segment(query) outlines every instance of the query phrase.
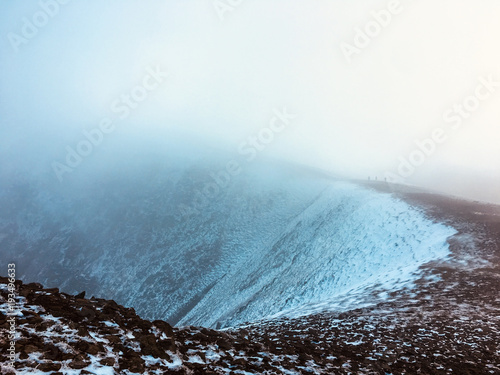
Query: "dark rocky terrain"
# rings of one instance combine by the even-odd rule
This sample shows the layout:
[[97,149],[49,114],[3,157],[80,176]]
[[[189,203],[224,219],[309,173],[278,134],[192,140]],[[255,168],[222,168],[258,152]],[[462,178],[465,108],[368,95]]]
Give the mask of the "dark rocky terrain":
[[[283,318],[255,323],[223,331],[192,327],[173,328],[167,322],[142,320],[134,311],[107,300],[78,298],[52,289],[44,289],[38,284],[23,284],[17,280],[18,306],[16,351],[18,356],[15,365],[17,373],[88,374],[139,373],[170,374],[500,374],[500,207],[460,200],[401,187],[390,187],[393,193],[423,209],[429,217],[454,227],[459,232],[449,239],[452,254],[448,259],[429,263],[422,267],[422,274],[415,286],[392,292],[380,302],[369,307],[338,313],[324,311],[293,319]],[[13,373],[13,369],[6,366],[7,334],[9,326],[6,320],[7,279],[3,278],[1,282],[0,338],[2,374]],[[375,189],[388,190],[385,184],[370,184]],[[374,298],[383,291],[374,286],[372,292]]]

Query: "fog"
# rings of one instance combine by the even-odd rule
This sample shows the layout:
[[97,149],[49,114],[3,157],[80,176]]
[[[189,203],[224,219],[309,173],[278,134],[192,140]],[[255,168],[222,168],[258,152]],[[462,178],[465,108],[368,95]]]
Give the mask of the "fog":
[[16,176],[40,177],[63,187],[73,180],[82,181],[92,176],[92,168],[112,168],[119,158],[134,158],[149,150],[174,149],[186,156],[200,154],[201,144],[246,158],[276,158],[321,168],[348,178],[394,180],[476,200],[500,203],[500,49],[500,4],[494,0],[475,2],[469,0],[429,1],[300,1],[296,0],[88,1],[43,0],[3,2],[0,17],[0,135],[1,179],[5,181]]

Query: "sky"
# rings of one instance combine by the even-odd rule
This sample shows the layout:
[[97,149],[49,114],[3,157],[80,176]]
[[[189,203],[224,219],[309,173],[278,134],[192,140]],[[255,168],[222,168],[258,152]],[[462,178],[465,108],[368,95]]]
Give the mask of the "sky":
[[0,172],[4,177],[11,172],[51,174],[56,181],[69,168],[67,147],[97,161],[106,147],[148,147],[148,140],[166,144],[181,133],[227,150],[242,153],[252,147],[261,154],[321,168],[352,178],[389,179],[465,197],[500,204],[500,24],[500,5],[499,1],[445,0],[438,3],[428,0],[353,1],[327,0],[186,0],[153,1],[44,0],[3,2],[0,17],[0,153],[3,163]]

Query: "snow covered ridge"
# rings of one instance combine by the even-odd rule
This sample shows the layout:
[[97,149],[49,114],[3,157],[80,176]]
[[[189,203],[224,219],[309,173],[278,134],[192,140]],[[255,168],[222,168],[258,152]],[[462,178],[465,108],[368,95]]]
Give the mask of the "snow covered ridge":
[[234,261],[226,270],[222,279],[215,283],[199,302],[178,324],[184,324],[234,326],[239,324],[277,316],[293,317],[308,314],[312,311],[351,309],[358,305],[369,303],[366,297],[373,286],[384,289],[388,292],[407,286],[418,277],[418,271],[421,265],[432,260],[442,259],[449,255],[448,238],[456,233],[455,229],[432,221],[425,216],[423,212],[388,194],[382,194],[348,183],[331,181],[305,209],[290,220],[284,228],[263,244],[259,252],[252,254],[251,259],[243,257]]
[[24,280],[37,281],[75,295],[80,290],[133,307],[145,318],[165,320],[175,325],[199,325],[209,327],[229,327],[282,314],[298,316],[314,311],[351,309],[354,303],[366,306],[370,286],[381,285],[392,291],[409,284],[416,278],[415,272],[428,261],[445,257],[450,253],[446,239],[455,232],[452,228],[429,220],[421,211],[392,196],[311,172],[270,167],[264,172],[263,166],[255,164],[255,170],[250,169],[233,180],[203,210],[185,220],[179,220],[177,208],[180,203],[188,203],[217,166],[195,167],[172,165],[165,167],[127,169],[127,173],[107,174],[95,179],[100,184],[53,192],[45,186],[22,184],[14,186],[0,194],[0,260],[21,265],[18,277]]

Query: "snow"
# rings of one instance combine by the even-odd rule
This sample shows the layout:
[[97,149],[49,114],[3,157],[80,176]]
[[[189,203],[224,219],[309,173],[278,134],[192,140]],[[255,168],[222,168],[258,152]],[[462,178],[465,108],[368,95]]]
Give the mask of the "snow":
[[171,370],[176,370],[182,367],[183,362],[179,356],[171,352],[167,352],[173,360],[170,364],[170,362],[166,362],[165,365]]
[[205,353],[205,357],[210,361],[217,361],[222,357],[218,353],[212,350],[207,350]]
[[[101,296],[135,308],[143,318],[173,321],[178,326],[189,325],[230,327],[279,316],[293,317],[326,310],[344,310],[390,298],[388,291],[410,287],[417,276],[419,267],[429,261],[446,257],[449,253],[447,238],[454,233],[454,229],[431,221],[420,211],[391,196],[352,184],[314,175],[301,176],[289,171],[264,173],[257,165],[234,180],[194,215],[185,218],[176,210],[180,202],[192,204],[197,191],[204,186],[199,174],[208,176],[219,167],[193,171],[185,166],[175,167],[175,171],[144,171],[128,181],[123,175],[104,179],[98,189],[75,192],[79,199],[63,197],[41,189],[39,195],[26,197],[28,206],[40,208],[32,212],[21,212],[14,218],[0,216],[0,225],[16,222],[11,244],[23,243],[27,249],[38,249],[25,255],[44,265],[47,259],[59,259],[61,287],[76,284],[75,277],[85,281],[87,293]],[[49,280],[51,267],[39,266],[27,277],[36,280]],[[81,242],[73,251],[66,250],[70,238],[79,238]],[[5,258],[13,257],[20,251],[13,246],[4,250]],[[375,285],[380,294],[368,299]],[[44,227],[53,228],[53,232],[46,233]]]
[[260,244],[261,248],[252,253],[252,262],[243,256],[226,270],[222,279],[216,283],[194,309],[181,320],[180,324],[197,324],[213,326],[219,321],[232,326],[248,321],[285,316],[294,317],[324,310],[339,310],[351,308],[364,299],[368,289],[376,285],[380,290],[378,300],[388,298],[387,291],[409,287],[418,276],[418,268],[426,262],[448,256],[449,250],[446,239],[455,233],[455,229],[430,221],[419,211],[387,194],[383,194],[342,182],[329,184],[313,202],[268,241]]
[[192,356],[189,356],[188,361],[186,362],[195,363],[204,364],[204,362],[201,358],[200,356],[196,355]]
[[88,331],[90,336],[95,340],[98,342],[100,342],[104,343],[109,344],[109,340],[99,337],[99,335],[91,331]]
[[95,374],[98,375],[112,375],[115,373],[113,367],[111,366],[104,366],[99,363],[100,358],[92,355],[89,355],[89,356],[91,360],[91,364],[85,368],[85,370]]
[[107,321],[102,322],[107,326],[110,327],[119,327],[119,325],[113,322]]
[[364,343],[364,341],[360,339],[360,340],[349,342],[345,342],[345,344],[350,345],[360,345]]

